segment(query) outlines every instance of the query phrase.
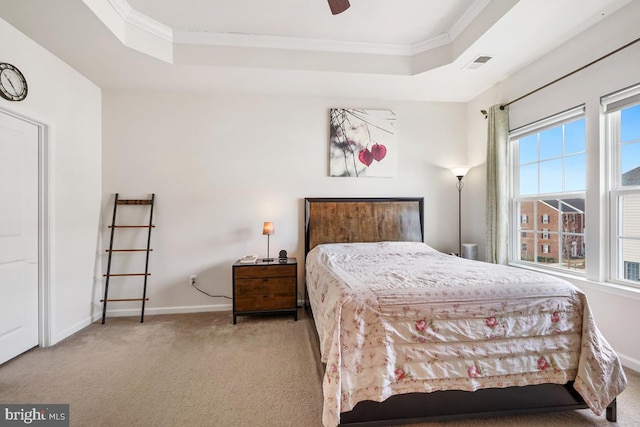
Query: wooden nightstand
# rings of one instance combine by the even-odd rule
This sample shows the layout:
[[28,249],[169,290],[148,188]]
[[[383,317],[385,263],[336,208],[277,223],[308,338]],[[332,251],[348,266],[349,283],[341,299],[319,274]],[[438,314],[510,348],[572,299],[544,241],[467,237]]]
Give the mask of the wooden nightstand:
[[255,264],[243,264],[238,261],[232,266],[233,286],[233,324],[236,324],[236,317],[240,315],[250,315],[284,313],[290,313],[294,315],[295,320],[297,320],[297,263],[296,258],[288,258],[286,263],[279,263],[277,258],[272,262],[267,263],[259,261]]

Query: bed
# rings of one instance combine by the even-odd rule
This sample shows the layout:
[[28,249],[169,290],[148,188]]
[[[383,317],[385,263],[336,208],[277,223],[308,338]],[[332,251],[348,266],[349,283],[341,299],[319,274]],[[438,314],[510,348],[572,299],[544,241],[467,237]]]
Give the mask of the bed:
[[422,198],[305,198],[305,279],[307,301],[315,323],[323,366],[323,424],[328,427],[339,425],[388,425],[468,417],[589,408],[597,414],[605,412],[608,420],[616,421],[616,396],[626,387],[626,378],[616,354],[598,331],[583,293],[568,282],[530,271],[463,259],[438,252],[423,242],[424,203]]

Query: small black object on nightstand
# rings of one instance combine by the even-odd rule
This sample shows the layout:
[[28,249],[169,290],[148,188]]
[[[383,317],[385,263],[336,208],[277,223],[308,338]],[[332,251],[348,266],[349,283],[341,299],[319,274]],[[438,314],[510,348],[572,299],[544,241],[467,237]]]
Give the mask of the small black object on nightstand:
[[287,263],[287,251],[285,250],[281,250],[279,253],[279,263],[283,264]]

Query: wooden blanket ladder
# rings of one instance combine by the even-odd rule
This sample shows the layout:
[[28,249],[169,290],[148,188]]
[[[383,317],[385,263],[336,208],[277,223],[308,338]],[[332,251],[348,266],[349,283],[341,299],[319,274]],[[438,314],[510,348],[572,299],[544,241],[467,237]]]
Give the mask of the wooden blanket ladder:
[[[151,231],[155,226],[153,223],[153,212],[155,200],[155,194],[152,194],[150,199],[135,200],[129,199],[119,199],[119,195],[117,192],[115,196],[112,223],[109,227],[111,229],[109,247],[106,251],[108,253],[107,270],[103,277],[106,277],[104,292],[104,298],[100,300],[103,304],[102,324],[105,323],[107,307],[107,302],[141,301],[141,312],[140,323],[144,321],[145,302],[149,300],[146,296],[149,273],[149,253],[154,250],[150,248],[151,235]],[[130,298],[108,299],[110,277],[123,277],[125,276],[144,276],[144,285],[142,294],[142,298]],[[117,252],[146,252],[144,273],[125,273],[115,274],[111,272],[112,255]],[[146,248],[132,249],[113,249],[115,231],[121,229],[135,229],[138,228],[148,228]],[[116,218],[118,207],[127,205],[138,206],[149,206],[149,221],[148,225],[116,225]]]

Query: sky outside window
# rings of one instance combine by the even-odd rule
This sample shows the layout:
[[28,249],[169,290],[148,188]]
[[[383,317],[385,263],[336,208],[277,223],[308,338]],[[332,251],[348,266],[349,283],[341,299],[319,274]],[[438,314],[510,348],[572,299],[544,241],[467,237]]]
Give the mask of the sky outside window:
[[540,160],[543,160],[562,156],[562,126],[549,129],[544,131],[540,133]]
[[621,110],[621,166],[621,174],[627,172],[640,166],[640,105]]
[[565,154],[567,155],[586,151],[585,150],[586,134],[585,120],[581,119],[567,124],[565,126]]
[[[586,186],[586,124],[585,117],[523,138],[519,140],[519,173],[520,195],[527,195],[575,191],[584,191]],[[633,146],[628,145],[626,149],[634,154],[640,154],[640,141]],[[636,161],[640,162],[639,156]]]
[[621,142],[627,142],[635,140],[640,140],[640,104],[633,107],[627,108],[622,110],[621,115]]
[[577,154],[565,158],[565,191],[581,191],[585,189],[586,177],[586,154]]
[[520,164],[535,162],[538,160],[537,134],[534,134],[521,139],[520,138],[519,145],[519,160]]

